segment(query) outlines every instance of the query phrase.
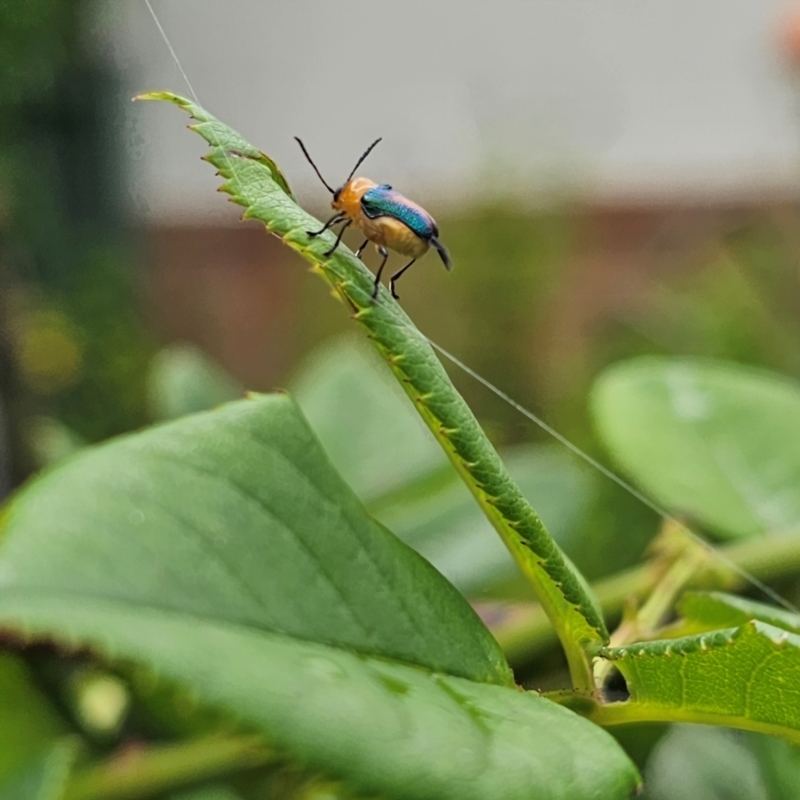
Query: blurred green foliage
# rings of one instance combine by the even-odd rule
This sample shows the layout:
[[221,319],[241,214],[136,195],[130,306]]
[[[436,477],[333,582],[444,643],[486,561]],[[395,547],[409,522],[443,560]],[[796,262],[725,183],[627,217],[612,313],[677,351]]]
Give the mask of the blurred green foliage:
[[31,417],[43,413],[57,416],[86,439],[98,440],[140,424],[146,419],[142,373],[150,352],[148,337],[138,317],[119,217],[116,140],[107,107],[114,77],[93,55],[84,25],[92,3],[67,0],[11,1],[0,5],[0,209],[0,393],[7,413],[16,482],[34,467],[25,441]]

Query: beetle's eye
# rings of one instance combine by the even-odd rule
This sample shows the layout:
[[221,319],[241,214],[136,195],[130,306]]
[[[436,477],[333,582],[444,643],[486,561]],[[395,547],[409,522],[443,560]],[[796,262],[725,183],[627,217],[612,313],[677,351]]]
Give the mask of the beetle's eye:
[[335,190],[333,197],[334,202],[339,200],[343,187],[340,187]]

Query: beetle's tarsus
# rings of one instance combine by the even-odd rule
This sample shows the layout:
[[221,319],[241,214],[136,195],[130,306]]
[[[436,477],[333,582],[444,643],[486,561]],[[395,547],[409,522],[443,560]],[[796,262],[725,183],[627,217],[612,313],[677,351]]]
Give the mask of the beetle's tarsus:
[[392,296],[396,299],[399,299],[399,296],[396,292],[395,285],[399,278],[416,262],[416,258],[409,262],[390,278],[390,288]]
[[351,220],[347,219],[344,223],[339,232],[336,240],[333,246],[327,251],[323,253],[323,257],[327,257],[333,254],[338,247],[342,240],[345,231],[349,226],[351,224]]

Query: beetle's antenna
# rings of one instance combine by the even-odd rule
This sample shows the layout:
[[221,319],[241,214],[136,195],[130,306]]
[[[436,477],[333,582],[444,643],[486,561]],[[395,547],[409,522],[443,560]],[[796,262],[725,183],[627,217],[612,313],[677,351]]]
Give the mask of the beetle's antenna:
[[332,195],[336,192],[325,180],[309,154],[303,142],[298,136],[294,137],[300,146],[306,158],[309,162],[319,178]]
[[380,137],[374,141],[361,156],[358,160],[356,164],[345,182],[345,184],[349,182],[352,178],[358,168],[363,162],[378,143],[382,141],[382,137]]

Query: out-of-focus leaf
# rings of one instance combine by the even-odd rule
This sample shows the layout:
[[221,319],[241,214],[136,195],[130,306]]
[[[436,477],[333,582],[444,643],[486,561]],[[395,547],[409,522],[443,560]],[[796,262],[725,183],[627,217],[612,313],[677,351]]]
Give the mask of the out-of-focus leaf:
[[221,784],[217,784],[209,786],[203,787],[171,794],[168,800],[241,800],[241,796],[232,787]]
[[703,726],[682,726],[674,726],[657,746],[647,765],[645,776],[646,791],[643,800],[748,800],[796,800],[800,783],[800,749],[791,743],[772,737]]
[[21,770],[30,762],[38,758],[66,733],[66,725],[33,682],[22,659],[12,653],[0,652],[0,784]]
[[767,793],[761,775],[758,760],[750,748],[747,736],[739,732],[703,726],[674,726],[657,745],[648,763],[645,773],[645,794],[643,800],[778,800]]
[[65,793],[70,772],[75,758],[76,746],[74,742],[66,740],[52,746],[37,758],[0,785],[0,800],[60,800]]
[[595,386],[592,405],[597,428],[613,457],[649,494],[672,511],[698,521],[725,537],[743,537],[765,532],[780,532],[800,527],[800,386],[781,376],[735,364],[705,360],[646,357],[616,365],[605,372]]
[[[517,566],[454,471],[448,467],[423,481],[377,500],[369,509],[388,527],[423,555],[463,592],[472,596],[487,594],[517,595],[531,592]],[[568,454],[551,446],[532,445],[507,449],[501,452],[509,472],[567,554],[571,556],[580,552],[580,534],[584,529],[594,494],[592,477],[579,467]]]
[[273,766],[277,759],[275,753],[265,745],[262,736],[251,734],[227,734],[218,731],[213,735],[166,744],[140,743],[118,749],[104,759],[74,770],[64,800],[125,800],[137,798],[162,797],[168,792],[181,790],[185,787],[198,787],[206,783],[223,781],[227,778],[254,770]]
[[691,592],[685,592],[676,608],[683,619],[674,629],[684,635],[726,628],[737,627],[751,620],[757,620],[800,635],[800,615],[788,611],[777,607],[734,595],[718,592]]
[[740,627],[676,639],[654,641],[604,649],[601,654],[612,661],[625,678],[631,699],[628,703],[608,705],[596,718],[602,722],[603,714],[623,716],[630,722],[661,720],[711,723],[782,736],[800,744],[800,637],[762,622],[752,621]]
[[59,420],[51,417],[37,417],[31,421],[26,433],[28,446],[38,466],[42,467],[50,465],[72,455],[85,446],[86,442],[75,432]]
[[177,418],[188,414],[213,408],[225,402],[239,398],[243,395],[244,389],[233,377],[196,346],[188,343],[174,343],[162,349],[153,359],[147,379],[147,385],[151,415],[156,420]]
[[4,593],[20,591],[50,596],[77,596],[164,609],[340,645],[365,653],[380,655],[479,680],[509,683],[512,678],[498,645],[459,593],[416,553],[371,519],[341,478],[334,472],[294,402],[286,395],[271,395],[236,402],[95,447],[32,483],[10,506],[0,553]]
[[292,382],[292,392],[332,461],[351,487],[366,502],[442,468],[449,468],[440,448],[387,369],[361,340],[349,335],[331,340],[316,350],[303,365]]
[[800,785],[800,746],[772,737],[760,736],[755,734],[748,737],[750,746],[752,751],[758,759],[761,775],[769,800],[793,800],[797,798]]

